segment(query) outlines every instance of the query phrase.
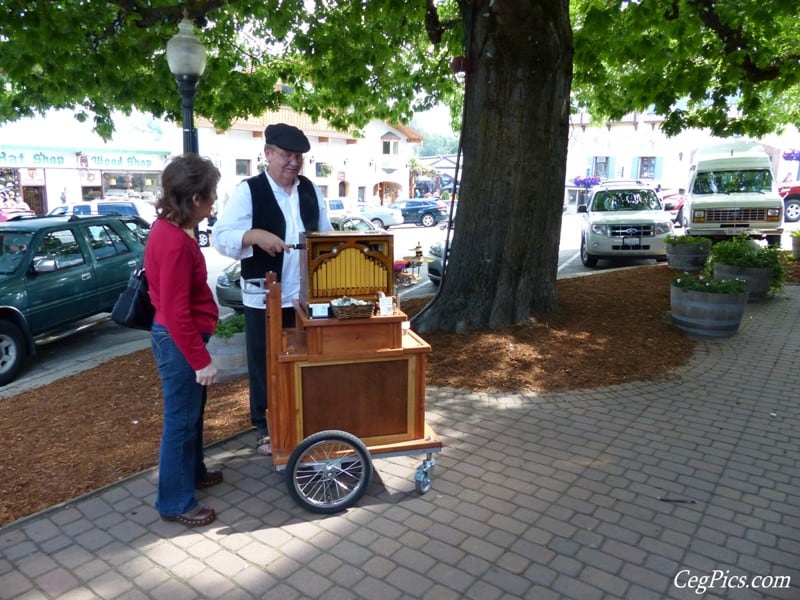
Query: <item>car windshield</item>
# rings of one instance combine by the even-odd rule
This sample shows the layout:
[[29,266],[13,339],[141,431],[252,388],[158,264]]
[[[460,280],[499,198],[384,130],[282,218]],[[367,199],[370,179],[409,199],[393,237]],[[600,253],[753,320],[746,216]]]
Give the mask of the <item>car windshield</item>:
[[371,231],[375,229],[370,223],[362,219],[345,218],[347,219],[335,220],[331,221],[335,230],[344,231]]
[[34,234],[30,232],[25,232],[3,231],[0,235],[0,273],[7,274],[13,273],[18,267],[31,243]]
[[661,204],[655,192],[649,189],[626,189],[624,190],[602,190],[597,192],[594,197],[592,203],[591,211],[599,211],[603,212],[620,211],[661,210]]
[[692,194],[712,194],[751,193],[762,193],[771,191],[773,181],[771,173],[768,169],[749,169],[747,170],[730,170],[701,172],[697,173],[692,190]]

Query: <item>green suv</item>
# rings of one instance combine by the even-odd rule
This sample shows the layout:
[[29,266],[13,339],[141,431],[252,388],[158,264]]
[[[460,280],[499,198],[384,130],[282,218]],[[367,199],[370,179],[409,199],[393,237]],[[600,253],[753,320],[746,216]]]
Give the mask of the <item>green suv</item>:
[[97,314],[110,311],[142,256],[150,225],[141,218],[132,216],[54,217],[17,218],[0,224],[0,385],[6,385],[16,377],[28,357],[36,355],[36,344],[61,338],[79,329],[80,321]]

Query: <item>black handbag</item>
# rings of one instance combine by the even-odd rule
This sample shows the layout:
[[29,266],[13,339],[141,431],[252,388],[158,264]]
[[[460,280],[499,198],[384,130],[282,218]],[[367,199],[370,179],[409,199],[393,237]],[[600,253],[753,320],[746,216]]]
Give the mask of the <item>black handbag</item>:
[[142,266],[133,271],[129,279],[127,288],[121,293],[112,310],[111,315],[112,320],[118,324],[130,328],[150,330],[152,325],[155,311],[150,299],[147,281],[145,275],[145,270]]

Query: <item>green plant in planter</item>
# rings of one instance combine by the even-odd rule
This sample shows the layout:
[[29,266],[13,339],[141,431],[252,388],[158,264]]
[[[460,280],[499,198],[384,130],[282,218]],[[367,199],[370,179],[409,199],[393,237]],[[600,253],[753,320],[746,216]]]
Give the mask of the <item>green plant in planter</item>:
[[709,238],[698,236],[682,235],[668,234],[665,238],[665,242],[668,244],[674,244],[678,245],[685,244],[706,244],[710,247],[712,240]]
[[766,268],[771,269],[771,276],[769,286],[769,292],[775,293],[782,288],[786,277],[786,270],[781,259],[782,251],[778,246],[772,246],[762,247],[742,234],[731,239],[716,244],[711,248],[704,272],[707,275],[713,273],[713,268],[716,263],[737,267],[748,268]]
[[215,329],[214,335],[223,338],[229,338],[238,333],[245,332],[245,322],[243,313],[234,313],[233,315],[223,320],[219,320]]
[[791,236],[793,238],[800,238],[800,229],[799,229],[792,231]]
[[702,274],[696,276],[685,271],[683,274],[675,277],[672,282],[675,287],[689,291],[694,291],[721,294],[739,294],[747,291],[747,282],[742,279],[738,279],[716,280],[712,277]]

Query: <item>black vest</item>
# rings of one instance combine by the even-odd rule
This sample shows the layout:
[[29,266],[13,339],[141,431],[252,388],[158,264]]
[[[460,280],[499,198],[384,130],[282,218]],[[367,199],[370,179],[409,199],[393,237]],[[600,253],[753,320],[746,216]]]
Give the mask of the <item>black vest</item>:
[[[285,240],[286,224],[285,219],[267,179],[266,173],[246,179],[250,189],[252,204],[252,227],[268,231]],[[246,279],[264,277],[265,273],[272,271],[276,273],[278,282],[281,280],[283,259],[283,251],[272,257],[257,246],[253,246],[253,256],[241,261],[241,276]],[[317,196],[312,182],[304,176],[299,176],[298,192],[301,218],[306,231],[318,231],[319,209]]]

